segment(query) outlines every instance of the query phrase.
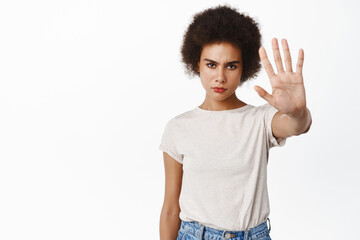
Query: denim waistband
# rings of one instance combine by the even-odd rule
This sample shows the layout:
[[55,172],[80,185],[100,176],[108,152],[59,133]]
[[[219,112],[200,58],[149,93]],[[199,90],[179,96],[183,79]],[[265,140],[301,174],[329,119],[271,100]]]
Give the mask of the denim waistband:
[[[220,239],[230,239],[234,238],[243,239],[255,239],[267,233],[270,233],[271,229],[270,220],[268,217],[267,220],[260,224],[254,227],[247,230],[239,231],[221,230],[206,226],[196,221],[181,221],[181,226],[185,231],[194,235],[200,239],[205,235],[215,237],[223,237]],[[268,229],[267,222],[269,220],[269,227]]]

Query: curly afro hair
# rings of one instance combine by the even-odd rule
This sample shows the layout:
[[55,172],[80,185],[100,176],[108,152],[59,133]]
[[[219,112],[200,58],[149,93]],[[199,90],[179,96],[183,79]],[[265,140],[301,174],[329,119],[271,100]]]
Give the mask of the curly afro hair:
[[262,38],[260,32],[258,24],[250,17],[225,4],[224,6],[219,5],[213,8],[209,8],[199,13],[195,14],[183,37],[183,42],[181,48],[181,53],[182,61],[185,65],[185,73],[191,77],[194,76],[200,76],[200,74],[197,70],[197,65],[200,60],[202,49],[206,44],[218,42],[228,42],[241,49],[243,61],[243,70],[241,80],[239,86],[249,79],[256,77],[261,67],[258,51],[261,45]]

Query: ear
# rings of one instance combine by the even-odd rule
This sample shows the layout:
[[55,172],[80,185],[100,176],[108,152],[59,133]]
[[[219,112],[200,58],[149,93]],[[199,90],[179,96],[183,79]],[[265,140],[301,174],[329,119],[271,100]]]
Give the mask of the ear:
[[199,67],[199,62],[197,63],[197,67],[196,71],[199,73],[200,72]]

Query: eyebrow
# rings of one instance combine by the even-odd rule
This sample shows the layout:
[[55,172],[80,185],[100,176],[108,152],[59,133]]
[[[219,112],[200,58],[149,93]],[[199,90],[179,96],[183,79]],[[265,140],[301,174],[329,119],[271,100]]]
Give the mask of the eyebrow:
[[[232,61],[230,62],[226,63],[228,64],[241,63],[239,62],[241,61]],[[209,59],[205,58],[204,60],[206,60],[213,63],[217,63],[218,64],[216,61]]]

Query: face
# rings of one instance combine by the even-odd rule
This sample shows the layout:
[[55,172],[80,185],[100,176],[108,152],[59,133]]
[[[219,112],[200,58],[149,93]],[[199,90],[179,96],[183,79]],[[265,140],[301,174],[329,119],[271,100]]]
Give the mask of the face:
[[[240,49],[227,42],[221,42],[219,43],[213,43],[205,45],[203,48],[198,65],[198,72],[200,72],[200,76],[201,82],[203,86],[206,91],[206,95],[214,100],[225,100],[235,94],[235,91],[239,85],[242,73],[242,54]],[[222,92],[216,92],[213,87],[225,88],[226,90]]]

